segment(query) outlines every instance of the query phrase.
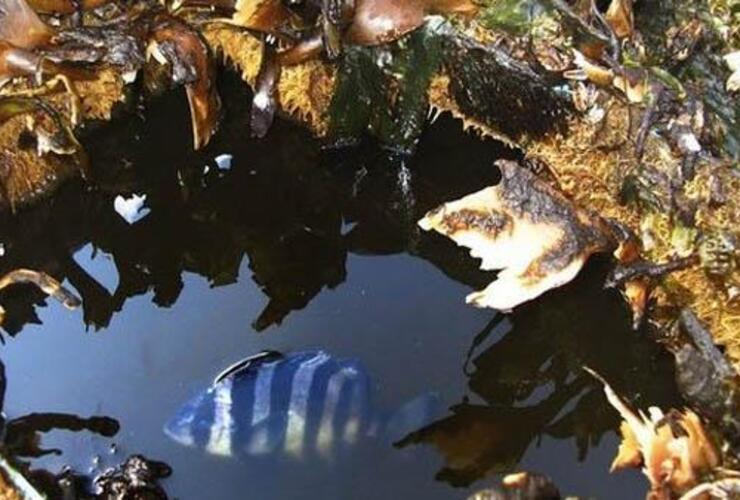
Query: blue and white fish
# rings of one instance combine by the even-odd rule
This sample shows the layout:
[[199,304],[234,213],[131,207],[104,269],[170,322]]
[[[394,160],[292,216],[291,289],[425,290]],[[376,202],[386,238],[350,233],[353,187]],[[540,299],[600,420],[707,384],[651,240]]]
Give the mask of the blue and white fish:
[[441,414],[439,400],[435,394],[426,394],[414,399],[392,414],[384,414],[375,408],[371,401],[372,381],[358,359],[338,359],[320,350],[283,355],[270,350],[236,363],[217,376],[212,386],[185,404],[165,426],[165,433],[180,444],[204,448],[208,453],[224,456],[247,455],[284,455],[300,459],[311,455],[332,459],[365,438],[380,438],[392,442],[429,423]]

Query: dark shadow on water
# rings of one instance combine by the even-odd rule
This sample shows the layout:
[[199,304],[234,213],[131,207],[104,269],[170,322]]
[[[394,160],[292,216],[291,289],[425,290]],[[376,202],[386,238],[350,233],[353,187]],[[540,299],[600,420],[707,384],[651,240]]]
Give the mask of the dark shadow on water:
[[[256,331],[266,331],[309,304],[323,290],[339,287],[347,277],[347,255],[409,254],[429,262],[454,281],[479,289],[493,279],[463,250],[444,238],[420,232],[415,222],[429,209],[498,181],[498,172],[490,166],[495,158],[516,158],[516,153],[491,141],[482,141],[460,132],[458,123],[443,117],[424,137],[417,155],[410,159],[395,158],[369,144],[352,151],[327,152],[298,127],[279,121],[263,141],[248,140],[248,97],[230,77],[224,82],[226,102],[233,103],[213,144],[200,154],[189,151],[189,118],[181,95],[173,94],[153,104],[145,119],[125,119],[89,135],[87,147],[98,172],[96,189],[72,182],[53,198],[19,216],[0,221],[5,249],[0,271],[23,267],[41,270],[69,283],[82,297],[85,325],[95,330],[104,329],[131,298],[149,293],[157,307],[171,307],[182,293],[184,272],[206,276],[213,288],[237,282],[242,261],[247,257],[252,279],[270,300],[257,318],[250,318]],[[487,475],[515,469],[527,449],[544,436],[575,441],[580,459],[619,423],[597,384],[581,367],[594,368],[637,405],[669,406],[677,402],[669,360],[639,332],[630,332],[627,314],[618,295],[601,291],[606,264],[593,263],[574,283],[505,317],[497,314],[473,342],[469,359],[460,359],[470,393],[462,394],[449,416],[404,438],[399,446],[430,442],[446,460],[436,478],[457,486],[468,485]],[[7,308],[6,332],[16,336],[26,324],[39,322],[35,307],[45,304],[42,296],[29,288],[19,287],[0,292],[0,301]],[[111,256],[118,274],[118,285],[107,289],[74,260],[74,253],[87,244]],[[130,226],[112,209],[115,195],[145,192],[151,215]],[[29,435],[55,425],[91,429],[90,421],[73,417],[30,416],[16,423],[17,436]],[[232,169],[220,172],[212,158],[224,152],[234,156]]]
[[476,337],[471,347],[469,362],[466,366],[469,388],[476,398],[466,398],[452,409],[452,415],[406,437],[396,445],[402,448],[413,444],[426,443],[436,446],[447,459],[437,478],[464,487],[490,473],[505,473],[515,468],[530,445],[545,436],[561,439],[575,439],[580,460],[585,460],[590,447],[598,445],[603,435],[618,426],[619,417],[605,401],[601,385],[582,369],[586,365],[608,379],[618,393],[626,396],[634,405],[644,408],[648,406],[671,407],[680,401],[672,385],[672,360],[646,337],[646,332],[629,332],[627,313],[620,306],[620,298],[601,289],[606,269],[603,261],[592,264],[570,285],[535,302],[522,306],[509,316],[496,316]]
[[[88,148],[92,163],[98,167],[97,188],[84,188],[80,183],[67,186],[58,196],[21,216],[0,221],[6,247],[2,270],[23,267],[42,269],[72,285],[83,297],[85,323],[95,329],[104,328],[129,298],[152,291],[155,304],[166,308],[176,301],[182,289],[182,272],[192,272],[207,277],[214,287],[236,282],[240,262],[248,256],[255,283],[259,284],[271,301],[253,324],[260,331],[280,322],[292,311],[301,309],[324,288],[333,288],[344,281],[347,252],[373,255],[409,252],[435,262],[449,275],[476,286],[485,282],[471,260],[451,245],[420,237],[416,222],[424,212],[443,202],[497,181],[498,171],[490,165],[495,158],[516,155],[491,141],[480,141],[460,133],[451,119],[429,132],[416,157],[406,160],[391,156],[371,144],[347,152],[323,152],[303,129],[279,121],[264,141],[248,140],[246,96],[237,94],[232,101],[243,105],[230,111],[219,135],[205,153],[192,153],[186,146],[188,129],[171,125],[189,123],[176,94],[157,104],[144,121],[123,121],[92,137]],[[113,257],[121,281],[111,294],[72,259],[73,252],[88,243]],[[115,195],[144,192],[152,214],[131,227],[111,209]],[[39,322],[30,301],[11,291],[2,297],[9,311],[6,328],[13,335],[26,323]],[[227,152],[235,157],[231,171],[218,171],[211,152]],[[399,175],[408,167],[411,173],[409,192],[399,186]]]

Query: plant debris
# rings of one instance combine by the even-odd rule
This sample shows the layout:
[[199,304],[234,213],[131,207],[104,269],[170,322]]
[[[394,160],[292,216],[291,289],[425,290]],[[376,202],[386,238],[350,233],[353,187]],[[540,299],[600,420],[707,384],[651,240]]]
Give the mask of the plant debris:
[[597,373],[587,370],[604,384],[604,391],[609,402],[619,413],[623,420],[621,427],[622,441],[611,467],[611,471],[640,467],[650,481],[651,489],[646,498],[657,500],[676,498],[686,493],[690,499],[702,491],[711,492],[712,486],[689,491],[706,483],[711,485],[716,478],[725,476],[727,480],[737,479],[737,473],[722,468],[722,455],[705,429],[700,417],[691,410],[663,412],[657,407],[648,408],[648,413],[632,410]]
[[564,285],[575,277],[592,254],[610,249],[611,237],[604,222],[597,217],[577,208],[561,195],[524,168],[512,161],[498,161],[497,166],[501,169],[502,179],[500,184],[446,204],[428,213],[418,224],[424,229],[436,231],[471,249],[471,256],[481,259],[481,270],[502,270],[494,281],[484,290],[469,295],[465,300],[476,306],[508,311],[521,304],[537,297],[548,290]]

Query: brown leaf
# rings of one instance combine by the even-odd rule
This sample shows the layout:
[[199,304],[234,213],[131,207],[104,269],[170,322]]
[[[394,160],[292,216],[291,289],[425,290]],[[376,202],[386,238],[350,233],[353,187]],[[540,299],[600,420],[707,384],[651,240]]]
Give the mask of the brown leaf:
[[495,281],[484,290],[470,294],[466,301],[480,307],[488,307],[506,311],[535,298],[548,290],[564,285],[575,277],[591,254],[608,249],[610,241],[600,219],[576,207],[560,193],[514,162],[501,160],[497,164],[503,173],[501,183],[442,206],[428,213],[418,224],[424,229],[436,231],[471,249],[471,255],[482,259],[481,270],[502,270]]
[[720,462],[720,458],[716,449],[708,437],[698,415],[688,409],[684,414],[681,424],[683,428],[687,433],[688,447],[688,460],[692,468],[696,470],[707,470],[718,466]]
[[182,22],[167,18],[153,30],[151,37],[154,43],[150,50],[160,62],[170,63],[173,68],[173,79],[185,83],[191,114],[191,123],[193,132],[194,148],[198,150],[207,144],[218,126],[221,104],[215,83],[215,69],[208,48],[200,35]]
[[625,282],[624,287],[623,294],[632,312],[633,328],[638,329],[641,324],[645,314],[651,290],[650,281],[639,278]]
[[634,20],[632,0],[612,0],[605,16],[607,21],[612,28],[617,37],[622,38],[631,37],[634,32]]
[[112,0],[81,0],[77,2],[73,0],[28,0],[28,2],[35,11],[46,14],[72,14],[76,12],[78,8],[85,10],[91,10],[101,6],[110,2]]
[[53,30],[41,20],[38,16],[31,8],[25,0],[2,0],[0,3],[0,39],[16,47],[26,49],[31,49],[47,43],[54,34]]
[[470,0],[407,0],[403,2],[395,0],[367,0],[358,2],[353,21],[348,30],[347,38],[350,43],[361,45],[376,45],[393,41],[421,26],[425,21],[425,16],[432,14],[456,14],[471,15],[477,11],[477,6]]
[[4,80],[22,76],[33,76],[39,68],[42,59],[36,54],[28,50],[22,49],[0,39],[0,83]]

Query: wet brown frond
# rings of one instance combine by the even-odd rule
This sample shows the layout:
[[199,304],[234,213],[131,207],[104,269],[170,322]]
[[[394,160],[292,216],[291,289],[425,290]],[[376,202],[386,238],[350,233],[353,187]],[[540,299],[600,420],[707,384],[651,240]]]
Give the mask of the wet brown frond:
[[0,5],[0,39],[20,48],[34,48],[47,43],[53,35],[53,30],[42,21],[25,0],[4,0]]
[[[277,90],[277,99],[282,112],[307,125],[319,136],[323,136],[328,130],[328,119],[326,114],[332,95],[336,70],[334,66],[324,64],[320,61],[311,61],[283,68]],[[262,55],[262,43],[256,38],[232,26],[224,25],[211,25],[204,32],[204,36],[217,54],[221,54],[228,61],[235,65],[241,73],[242,79],[250,85],[254,86],[261,63]]]

